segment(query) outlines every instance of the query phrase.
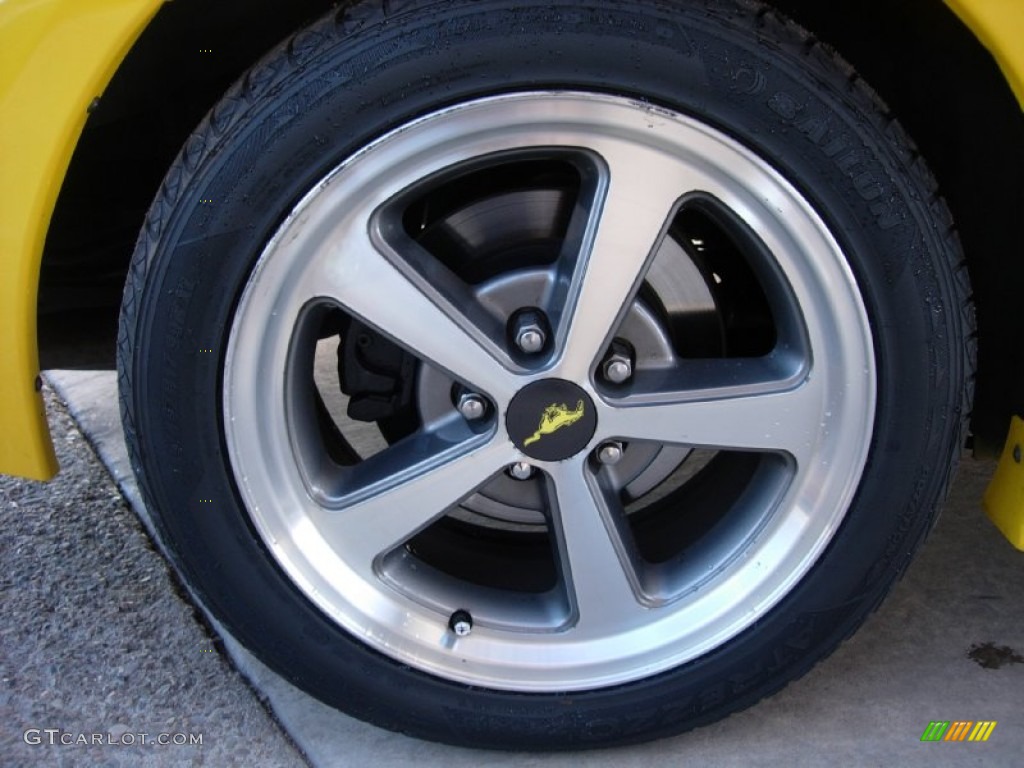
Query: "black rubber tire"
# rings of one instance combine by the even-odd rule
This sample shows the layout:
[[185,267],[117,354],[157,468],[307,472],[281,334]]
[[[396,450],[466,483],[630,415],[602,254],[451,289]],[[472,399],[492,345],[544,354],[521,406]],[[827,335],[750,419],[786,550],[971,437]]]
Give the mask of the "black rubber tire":
[[[973,320],[967,277],[947,210],[915,148],[875,95],[837,55],[763,5],[740,1],[558,0],[547,2],[392,1],[349,4],[278,46],[229,91],[194,133],[168,174],[146,220],[125,290],[119,337],[119,383],[125,434],[144,496],[176,565],[202,602],[256,655],[291,681],[331,705],[383,727],[442,742],[506,749],[572,749],[630,743],[680,732],[748,706],[805,672],[846,638],[881,601],[933,524],[961,447],[974,366]],[[766,158],[814,204],[845,251],[856,276],[874,330],[878,381],[877,418],[864,480],[842,526],[811,572],[756,626],[682,667],[615,688],[560,694],[522,694],[466,687],[405,667],[367,648],[327,619],[286,578],[255,533],[234,484],[221,428],[221,369],[234,308],[260,250],[298,199],[339,162],[386,131],[445,105],[489,94],[546,88],[588,90],[631,96],[704,120]]]

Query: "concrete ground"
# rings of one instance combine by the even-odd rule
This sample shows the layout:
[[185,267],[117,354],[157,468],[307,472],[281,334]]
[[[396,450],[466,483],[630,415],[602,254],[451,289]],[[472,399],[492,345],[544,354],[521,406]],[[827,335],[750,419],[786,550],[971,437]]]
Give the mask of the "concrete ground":
[[[1,763],[89,765],[302,765],[304,759],[315,766],[477,766],[607,768],[693,764],[723,766],[879,765],[961,765],[1018,766],[1024,762],[1024,554],[1014,550],[982,516],[979,498],[995,465],[966,460],[936,530],[885,604],[850,641],[806,676],[755,707],[699,731],[639,747],[571,755],[505,754],[469,751],[420,742],[357,722],[309,698],[254,660],[227,635],[222,640],[227,658],[205,652],[221,646],[211,640],[118,498],[119,488],[146,523],[127,464],[117,419],[113,372],[52,372],[48,379],[68,404],[79,428],[51,408],[55,438],[68,465],[58,480],[46,486],[1,479],[3,620],[0,649],[3,721]],[[121,729],[204,733],[203,747],[83,747],[24,744],[23,731],[32,727],[78,732]],[[994,720],[998,723],[987,743],[921,743],[922,732],[932,720]],[[95,446],[117,484],[95,471],[80,475],[79,465],[92,461],[77,429]]]

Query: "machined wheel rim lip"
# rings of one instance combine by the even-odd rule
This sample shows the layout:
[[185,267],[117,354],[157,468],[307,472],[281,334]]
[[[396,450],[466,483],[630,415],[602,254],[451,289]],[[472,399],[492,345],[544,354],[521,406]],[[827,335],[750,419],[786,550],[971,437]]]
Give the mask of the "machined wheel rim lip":
[[[627,99],[592,93],[544,92],[505,95],[468,102],[422,117],[378,139],[331,171],[292,211],[263,251],[243,292],[232,325],[224,369],[223,426],[234,479],[252,523],[276,563],[304,595],[337,624],[371,648],[415,668],[458,683],[523,692],[584,690],[631,682],[676,667],[721,645],[752,625],[789,593],[827,547],[851,504],[867,458],[875,411],[875,365],[869,321],[854,278],[840,247],[810,203],[764,161],[732,139],[694,119]],[[554,631],[519,631],[478,625],[465,637],[453,637],[442,607],[394,590],[380,572],[379,557],[364,562],[336,538],[339,515],[377,493],[401,498],[401,483],[416,473],[336,499],[312,482],[301,460],[289,407],[289,371],[294,329],[328,277],[336,285],[359,283],[359,263],[345,254],[354,240],[386,252],[374,213],[415,183],[463,163],[531,148],[562,148],[612,157],[623,145],[642,153],[659,153],[696,181],[692,192],[711,193],[760,235],[797,300],[810,354],[792,380],[763,396],[780,400],[797,391],[804,442],[790,433],[784,452],[794,468],[791,483],[759,523],[742,552],[683,595],[665,603],[638,600],[638,609],[607,620],[574,609],[574,621]],[[525,460],[581,498],[596,490],[588,454],[605,439],[629,436],[631,417],[660,402],[656,394],[623,407],[600,390],[592,376],[597,360],[574,361],[571,346],[542,370],[525,370],[483,338],[470,356],[494,365],[482,388],[501,413],[486,430],[457,442],[416,471],[430,472],[458,460],[500,469]],[[530,383],[548,378],[567,378],[583,389],[598,409],[598,428],[586,449],[563,461],[545,462],[525,456],[511,443],[503,416],[512,397]],[[342,299],[339,304],[361,318],[370,305]],[[685,428],[677,440],[689,445]]]

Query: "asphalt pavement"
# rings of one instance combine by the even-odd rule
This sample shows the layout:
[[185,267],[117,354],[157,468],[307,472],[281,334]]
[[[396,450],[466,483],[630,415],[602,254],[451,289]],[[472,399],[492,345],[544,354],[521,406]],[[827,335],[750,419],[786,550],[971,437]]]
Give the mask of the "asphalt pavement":
[[0,738],[0,766],[230,766],[234,765],[303,766],[305,760],[257,693],[234,667],[220,643],[197,614],[104,467],[58,397],[48,388],[45,397],[62,472],[49,484],[0,477]]
[[[46,376],[78,424],[73,424],[59,403],[51,402],[51,422],[64,469],[56,481],[45,485],[0,477],[2,624],[0,628],[0,704],[4,725],[0,737],[3,765],[206,765],[425,766],[608,767],[658,766],[951,765],[1020,766],[1024,761],[1024,556],[1012,548],[983,517],[979,500],[995,464],[966,459],[935,531],[889,599],[855,636],[803,678],[757,706],[689,734],[636,747],[571,755],[490,753],[424,743],[358,722],[313,700],[264,667],[201,613],[166,568],[144,531],[151,530],[128,467],[117,419],[114,372],[50,372]],[[176,738],[202,733],[202,745],[48,744],[45,729],[71,735],[148,733]],[[922,742],[922,733],[934,721],[996,721],[987,742]],[[95,461],[90,445],[98,452],[109,474]],[[131,517],[124,499],[128,499],[139,518]]]

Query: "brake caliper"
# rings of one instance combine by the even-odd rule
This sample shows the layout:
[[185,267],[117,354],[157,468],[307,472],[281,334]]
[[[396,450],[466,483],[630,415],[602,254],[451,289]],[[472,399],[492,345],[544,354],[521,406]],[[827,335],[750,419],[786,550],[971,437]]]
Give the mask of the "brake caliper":
[[366,325],[352,318],[342,334],[338,352],[338,371],[341,390],[350,397],[347,409],[348,416],[354,420],[391,424],[393,430],[404,431],[403,426],[414,414],[413,392],[417,362],[414,357]]

